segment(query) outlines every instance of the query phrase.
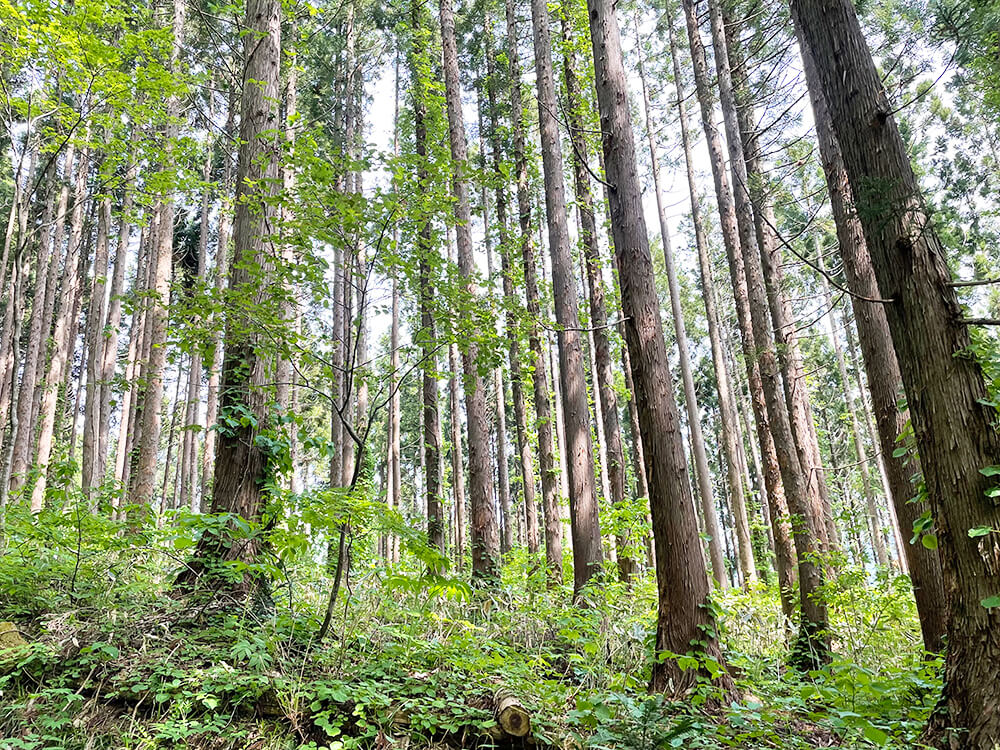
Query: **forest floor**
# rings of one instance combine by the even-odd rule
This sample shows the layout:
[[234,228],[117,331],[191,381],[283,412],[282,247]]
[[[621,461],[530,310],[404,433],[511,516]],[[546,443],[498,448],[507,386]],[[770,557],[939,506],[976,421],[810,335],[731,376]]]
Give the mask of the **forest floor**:
[[[786,668],[786,636],[775,591],[767,586],[717,594],[724,654],[739,686],[738,699],[711,712],[704,709],[714,696],[708,684],[675,703],[647,693],[656,589],[650,573],[627,588],[612,580],[588,590],[585,607],[571,606],[569,588],[548,589],[520,553],[514,552],[494,593],[474,592],[460,581],[387,570],[372,560],[358,560],[349,586],[341,592],[331,633],[322,644],[314,641],[329,581],[315,563],[289,572],[273,590],[274,610],[263,614],[235,604],[206,606],[171,593],[168,584],[180,558],[163,546],[136,548],[124,541],[111,548],[46,544],[25,539],[0,559],[0,620],[10,621],[17,631],[0,636],[0,750],[187,747],[220,750],[391,748],[723,748],[912,747],[939,690],[939,661],[923,661],[908,578],[884,576],[872,581],[846,567],[828,589],[837,658],[828,668],[802,676]],[[523,708],[531,723],[524,737],[512,737],[497,725],[498,697]]]

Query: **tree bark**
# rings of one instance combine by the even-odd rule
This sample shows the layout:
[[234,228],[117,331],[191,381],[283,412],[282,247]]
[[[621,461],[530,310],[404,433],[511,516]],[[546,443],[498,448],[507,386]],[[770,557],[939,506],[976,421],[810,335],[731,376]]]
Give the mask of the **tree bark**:
[[[229,290],[248,297],[252,309],[260,305],[267,290],[266,278],[255,278],[249,267],[256,266],[268,275],[269,240],[280,161],[280,114],[281,4],[276,0],[248,0],[246,15],[244,86],[241,101],[240,137],[234,224],[234,258],[230,271]],[[243,311],[230,309],[226,327],[219,404],[220,420],[211,507],[213,513],[231,513],[253,523],[260,522],[266,498],[265,487],[276,469],[256,438],[268,429],[267,385],[270,368],[261,350],[261,335],[238,319]],[[233,559],[252,565],[259,553],[261,539],[255,533],[238,539],[206,534],[200,540],[193,559],[177,581],[182,585],[193,585],[205,573],[212,574],[214,564]],[[249,595],[260,587],[259,574],[248,572],[230,587],[234,595]]]
[[[944,585],[950,610],[943,699],[928,728],[927,741],[940,747],[993,748],[1000,740],[1000,608],[988,609],[980,602],[1000,592],[1000,504],[986,492],[997,493],[997,479],[980,473],[985,467],[1000,465],[1000,436],[995,425],[996,411],[988,402],[983,372],[977,361],[966,354],[971,339],[951,282],[944,250],[929,217],[889,103],[852,6],[843,0],[798,0],[791,5],[793,19],[815,63],[817,75],[811,84],[825,96],[854,198],[866,210],[858,212],[882,299],[891,301],[884,306],[906,393],[940,549]],[[971,537],[969,529],[990,528],[992,533]]]
[[[817,595],[823,582],[823,571],[816,558],[821,546],[812,500],[796,449],[780,384],[760,264],[753,235],[753,219],[745,191],[735,192],[742,202],[737,205],[725,171],[721,139],[715,126],[708,77],[706,57],[698,26],[698,14],[695,0],[683,1],[703,125],[708,143],[731,279],[733,287],[758,429],[768,424],[789,509],[797,518],[792,530],[797,554],[800,600],[800,623],[798,640],[793,653],[793,661],[804,669],[823,663],[828,653],[826,628],[827,618],[825,602]],[[715,55],[728,137],[730,164],[736,178],[745,184],[746,176],[723,40],[716,43]]]
[[[572,146],[575,194],[579,218],[579,230],[584,259],[593,343],[593,361],[596,378],[595,406],[599,407],[603,430],[603,445],[607,460],[605,464],[611,505],[622,509],[625,501],[625,466],[617,394],[615,390],[610,340],[607,327],[608,319],[593,197],[588,169],[589,152],[582,117],[585,105],[571,45],[573,33],[568,16],[564,13],[562,21],[564,48],[564,74],[567,96],[569,128]],[[627,582],[635,572],[635,561],[627,555],[625,538],[619,534],[615,544],[620,551],[616,560],[620,579]]]
[[[697,521],[688,483],[677,405],[674,398],[642,205],[618,23],[612,0],[588,0],[591,35],[615,250],[619,272],[623,310],[641,429],[644,437],[645,460],[650,487],[658,589],[657,652],[687,654],[697,640],[697,649],[722,664],[721,652],[714,636],[714,618],[707,606],[710,584],[703,560]],[[655,661],[650,687],[680,696],[695,683],[697,670],[681,670],[673,657]],[[719,683],[725,695],[732,691],[732,682],[724,671]]]
[[546,208],[559,359],[559,370],[565,443],[561,446],[566,456],[574,568],[574,592],[578,594],[599,570],[603,558],[590,426],[590,419],[577,299],[578,294],[570,248],[563,174],[562,151],[558,120],[547,3],[543,0],[531,0],[539,123],[541,139]]
[[[496,179],[495,198],[501,267],[505,329],[508,345],[509,369],[519,464],[522,483],[526,543],[530,554],[534,557],[539,551],[539,536],[536,486],[534,472],[534,465],[528,433],[527,409],[521,361],[521,332],[515,312],[521,305],[515,293],[512,264],[510,257],[512,245],[508,214],[508,192],[502,180]],[[487,46],[486,59],[488,76],[487,85],[489,124],[492,149],[492,165],[495,176],[499,178],[504,174],[501,151],[497,95],[497,74],[492,46],[492,30],[488,26],[484,31]],[[508,52],[512,57],[516,52]]]
[[[492,585],[499,578],[499,530],[493,504],[493,479],[490,464],[489,433],[484,384],[478,370],[478,345],[474,342],[478,335],[474,331],[467,346],[462,346],[462,358],[467,422],[472,565],[473,580]],[[475,301],[475,268],[471,230],[471,210],[467,177],[467,145],[462,111],[454,12],[452,0],[440,0],[440,14],[449,138],[452,161],[452,190],[454,198],[454,218],[459,270],[469,301]]]
[[530,355],[528,366],[532,373],[532,385],[539,449],[539,468],[541,476],[546,564],[552,581],[562,583],[562,547],[558,492],[558,476],[555,464],[553,419],[545,361],[545,347],[540,329],[540,309],[535,252],[531,223],[532,204],[529,188],[524,117],[521,92],[521,74],[517,51],[518,41],[514,0],[505,0],[509,57],[511,109],[522,265],[528,320],[528,336]]
[[[714,497],[700,414],[691,367],[691,359],[681,305],[679,284],[673,258],[673,253],[660,181],[660,167],[651,115],[650,101],[642,57],[641,44],[638,38],[638,69],[641,85],[647,137],[665,269],[667,275],[672,317],[680,364],[695,472],[713,575],[717,585],[724,591],[728,586],[720,525]],[[732,485],[737,492],[741,487],[738,482]],[[729,476],[738,478],[738,474],[730,471]]]
[[[870,301],[881,297],[863,227],[854,204],[854,198],[827,104],[808,45],[800,44],[814,115],[817,137],[837,232],[840,254],[849,287],[878,434],[880,449],[892,501],[904,539],[908,541],[914,523],[928,508],[926,501],[909,502],[915,491],[911,481],[911,475],[922,473],[918,458],[895,454],[898,439],[910,418],[909,411],[900,411],[897,405],[903,382],[886,311],[882,304]],[[933,654],[943,651],[949,602],[946,598],[939,553],[920,544],[904,544],[901,551],[905,556],[914,590],[925,648]]]

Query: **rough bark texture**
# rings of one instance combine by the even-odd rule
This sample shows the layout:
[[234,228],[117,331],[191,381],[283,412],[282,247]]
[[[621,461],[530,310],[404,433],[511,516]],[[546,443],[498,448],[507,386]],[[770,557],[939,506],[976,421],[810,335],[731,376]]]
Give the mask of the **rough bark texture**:
[[601,540],[585,369],[579,326],[578,295],[569,239],[561,145],[553,70],[548,10],[546,0],[532,0],[531,5],[539,120],[545,190],[545,199],[559,358],[559,373],[565,443],[561,446],[566,458],[574,568],[574,591],[579,592],[599,570],[602,559]]
[[[598,241],[597,226],[588,164],[589,154],[582,115],[585,105],[571,45],[571,31],[568,18],[564,13],[562,30],[566,46],[564,54],[564,74],[567,94],[569,129],[572,145],[575,195],[579,218],[579,230],[586,276],[593,344],[593,367],[596,378],[596,398],[603,435],[602,445],[606,456],[605,464],[610,503],[620,508],[625,501],[625,467],[617,393],[615,389],[604,282]],[[620,579],[627,582],[635,572],[635,562],[626,552],[626,540],[620,534],[615,542],[620,553],[615,556]]]
[[[246,12],[245,66],[242,98],[234,225],[234,257],[229,278],[230,291],[247,293],[252,305],[259,305],[268,288],[265,280],[252,276],[251,266],[258,266],[267,272],[271,226],[275,209],[271,205],[277,189],[280,146],[277,134],[282,130],[278,110],[280,99],[281,6],[278,0],[248,0]],[[265,501],[264,487],[273,469],[255,437],[268,428],[266,383],[270,380],[265,356],[259,349],[262,337],[238,310],[231,310],[227,318],[219,403],[221,427],[218,434],[211,512],[234,514],[254,523],[260,521]],[[192,562],[178,580],[183,585],[191,585],[220,561],[236,560],[251,564],[258,556],[260,541],[256,535],[236,539],[206,534],[200,540]],[[254,575],[246,574],[241,582],[233,584],[234,593],[247,594],[259,583]],[[254,421],[233,419],[235,414],[249,412]]]
[[816,64],[815,86],[825,95],[871,258],[884,307],[904,384],[938,538],[946,596],[950,611],[943,700],[929,727],[927,740],[942,747],[988,749],[1000,742],[1000,608],[986,609],[980,601],[1000,591],[1000,535],[995,533],[973,538],[968,535],[969,528],[1000,528],[1000,504],[985,493],[997,483],[979,470],[1000,464],[1000,442],[994,409],[986,404],[986,389],[982,369],[972,357],[960,356],[969,346],[969,333],[953,288],[943,249],[930,220],[891,109],[852,5],[844,0],[799,0],[791,3],[793,19]]
[[918,459],[895,455],[899,437],[909,418],[909,413],[898,408],[902,379],[885,309],[881,303],[867,301],[881,298],[864,233],[854,202],[843,159],[815,66],[808,46],[800,45],[813,108],[818,141],[836,226],[840,253],[849,287],[852,293],[851,302],[857,327],[887,483],[904,542],[902,549],[913,585],[925,648],[935,654],[943,650],[948,606],[945,594],[939,553],[920,544],[908,544],[914,522],[927,508],[926,502],[909,502],[915,490],[911,481],[912,475],[921,471]]
[[511,109],[522,265],[528,321],[528,335],[530,354],[528,365],[532,372],[533,401],[535,410],[542,492],[542,501],[547,567],[552,580],[562,582],[562,547],[558,492],[558,476],[555,464],[553,418],[545,360],[545,347],[540,329],[540,309],[535,251],[531,225],[532,202],[529,189],[525,133],[524,129],[520,66],[517,53],[518,41],[514,0],[506,0],[507,42],[511,52],[509,59]]
[[[644,217],[618,23],[612,0],[588,0],[588,7],[607,176],[615,251],[618,264],[627,343],[629,350],[649,482],[658,589],[657,651],[685,654],[696,648],[721,661],[710,609],[706,606],[710,584],[703,560],[696,516],[689,488],[677,406],[674,398]],[[681,670],[673,658],[655,662],[650,687],[680,695],[696,680],[695,670]],[[727,676],[721,680],[724,692],[732,688]]]

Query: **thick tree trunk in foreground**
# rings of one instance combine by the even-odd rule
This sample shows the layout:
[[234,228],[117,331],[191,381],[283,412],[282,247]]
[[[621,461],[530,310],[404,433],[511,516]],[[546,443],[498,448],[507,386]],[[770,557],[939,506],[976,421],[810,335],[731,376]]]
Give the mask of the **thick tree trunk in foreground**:
[[881,303],[868,301],[880,298],[879,288],[862,225],[857,213],[845,166],[815,66],[808,46],[800,45],[813,108],[818,141],[837,231],[840,253],[849,287],[873,409],[875,416],[883,466],[904,544],[902,549],[913,585],[925,648],[931,653],[943,651],[949,602],[946,600],[939,553],[920,544],[908,544],[914,522],[928,508],[925,502],[914,503],[909,500],[915,492],[910,476],[922,472],[918,460],[895,455],[899,437],[910,417],[908,411],[901,412],[897,405],[903,383],[885,309]]
[[[468,443],[471,542],[474,579],[484,582],[493,582],[499,576],[499,530],[493,504],[493,482],[485,387],[478,369],[478,346],[471,340],[462,350]],[[471,230],[471,211],[467,178],[467,147],[461,104],[461,86],[459,74],[454,12],[452,0],[440,0],[440,17],[452,167],[452,189],[455,200],[454,213],[459,268],[470,302],[476,301],[475,272]]]
[[[280,146],[278,139],[280,90],[281,8],[279,0],[247,0],[244,83],[241,101],[240,142],[234,224],[234,257],[228,287],[238,295],[247,294],[251,305],[260,305],[268,287],[266,280],[252,276],[251,265],[268,272],[268,237],[274,214],[273,200],[277,189]],[[268,428],[266,384],[269,380],[268,363],[259,349],[261,337],[238,318],[243,311],[232,309],[226,328],[219,403],[220,420],[211,507],[212,513],[230,513],[252,522],[259,522],[265,501],[264,488],[273,469],[255,437]],[[255,562],[261,543],[256,535],[236,539],[203,534],[191,563],[177,581],[186,587],[195,584],[202,575],[214,573],[213,567],[223,561]],[[248,574],[232,586],[234,594],[248,594],[259,583],[254,575]],[[248,411],[254,418],[253,423],[239,422],[229,415]]]
[[[697,650],[721,662],[722,657],[714,636],[714,620],[707,603],[710,587],[703,560],[696,516],[689,488],[677,406],[674,399],[642,204],[618,23],[612,0],[588,0],[588,6],[610,203],[615,251],[619,270],[626,335],[630,356],[649,481],[659,599],[656,650],[682,654]],[[693,685],[697,671],[680,669],[675,659],[669,658],[655,662],[650,687],[680,695]],[[720,682],[727,693],[732,685],[726,674]]]
[[546,0],[531,0],[538,105],[550,257],[552,264],[552,278],[559,358],[559,370],[565,442],[562,446],[566,459],[574,565],[574,591],[578,593],[600,569],[602,552],[597,496],[595,490],[594,466],[584,360],[579,328],[578,295],[570,248],[559,128],[547,5]]
[[[1000,465],[1000,439],[981,368],[972,357],[962,356],[970,342],[940,241],[923,206],[921,194],[882,84],[851,4],[845,0],[797,0],[791,4],[793,19],[816,65],[817,79],[809,83],[824,93],[855,200],[866,209],[858,212],[882,299],[892,300],[884,306],[907,397],[939,544],[943,576],[950,609],[943,701],[930,722],[927,739],[940,747],[993,749],[1000,741],[1000,608],[987,609],[981,602],[1000,591],[1000,504],[986,492],[996,493],[998,479],[982,474],[985,467]],[[993,529],[982,536],[969,536],[969,529]]]
[[509,61],[511,108],[522,264],[528,320],[528,335],[530,354],[528,365],[532,372],[532,384],[539,452],[546,561],[552,581],[562,582],[562,546],[558,491],[558,479],[554,450],[553,414],[545,362],[545,347],[540,329],[540,309],[535,251],[531,223],[532,204],[529,188],[525,133],[524,129],[520,66],[517,53],[518,45],[515,0],[506,0],[507,43],[510,50]]

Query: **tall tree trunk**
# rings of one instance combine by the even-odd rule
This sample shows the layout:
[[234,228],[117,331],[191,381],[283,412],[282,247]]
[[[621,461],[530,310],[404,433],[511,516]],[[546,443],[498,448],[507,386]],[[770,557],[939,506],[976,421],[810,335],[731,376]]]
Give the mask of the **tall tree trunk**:
[[[247,0],[244,84],[241,100],[240,137],[234,224],[234,256],[228,288],[255,306],[260,305],[267,290],[267,278],[255,278],[250,266],[255,266],[268,276],[268,228],[273,220],[280,160],[279,123],[281,36],[281,6],[279,0]],[[252,522],[259,522],[265,501],[265,487],[274,470],[256,437],[268,427],[266,384],[269,380],[268,364],[259,350],[261,336],[230,316],[226,326],[219,405],[220,415],[249,411],[254,420],[224,421],[218,437],[211,511],[215,513],[230,513]],[[223,535],[202,535],[193,560],[178,579],[182,585],[193,585],[205,572],[212,573],[212,562],[226,560],[254,563],[261,544],[258,536],[235,540]],[[233,594],[246,595],[258,589],[260,582],[253,573],[246,573],[241,580],[228,585]]]
[[556,114],[558,110],[553,73],[548,8],[546,0],[531,0],[539,122],[541,139],[547,221],[559,358],[559,369],[565,442],[561,447],[566,456],[574,566],[574,590],[577,594],[601,568],[602,553],[598,505],[595,489],[593,450],[590,427],[590,416],[577,301],[578,295],[570,248],[563,173],[561,139]]
[[[38,318],[34,317],[36,309],[34,303],[29,324],[29,345],[25,354],[24,367],[34,363],[34,369],[24,369],[19,389],[17,408],[17,427],[13,435],[13,448],[10,484],[12,491],[17,491],[25,484],[31,459],[31,454],[39,426],[39,411],[45,391],[45,381],[47,377],[47,343],[50,339],[55,316],[56,289],[61,286],[58,272],[62,255],[62,248],[69,202],[70,186],[73,181],[75,158],[75,147],[71,142],[65,152],[62,184],[59,189],[54,221],[47,244],[48,250],[43,303],[37,306]],[[36,324],[39,336],[38,351],[33,351],[30,339],[34,337]]]
[[[495,581],[499,575],[499,530],[493,504],[493,478],[490,464],[489,433],[484,383],[478,369],[478,346],[474,341],[478,337],[474,331],[468,343],[462,347],[462,356],[468,440],[469,489],[471,532],[472,570],[474,579],[485,583]],[[471,210],[467,177],[467,145],[462,111],[454,12],[452,0],[441,0],[439,5],[450,148],[452,160],[452,192],[455,199],[454,216],[459,271],[470,300],[476,300],[475,272],[471,230]]]
[[[938,746],[990,749],[1000,742],[1000,608],[987,609],[981,602],[1000,593],[1000,504],[986,493],[997,494],[997,479],[981,473],[986,467],[1000,465],[1000,440],[981,367],[973,357],[965,356],[971,339],[951,282],[944,249],[924,207],[920,190],[889,103],[852,6],[843,0],[798,0],[792,3],[792,17],[815,64],[817,74],[810,84],[824,95],[855,200],[868,209],[858,213],[875,273],[888,322],[907,397],[941,553],[942,572],[950,607],[943,701],[931,721],[927,739]],[[969,536],[969,529],[992,529],[984,536]]]
[[[190,507],[193,512],[197,512],[201,507],[196,479],[197,439],[200,432],[199,410],[201,398],[202,368],[201,350],[194,348],[191,353],[186,391],[182,455],[181,479],[179,491],[179,505]],[[209,231],[210,189],[206,186],[202,192],[199,220],[199,233],[198,256],[196,276],[191,287],[199,292],[207,274],[207,252]],[[203,181],[207,186],[211,177],[211,168],[214,149],[211,141],[206,144],[206,152],[202,176]]]
[[86,400],[82,452],[82,487],[85,495],[89,497],[95,486],[99,486],[103,478],[103,457],[100,453],[99,435],[101,427],[101,409],[102,391],[112,384],[102,382],[105,340],[104,331],[107,309],[106,291],[109,266],[109,237],[111,221],[111,197],[104,197],[98,208],[98,223],[90,298],[87,320]]
[[[599,407],[603,430],[603,445],[607,459],[605,463],[611,504],[621,509],[625,501],[625,466],[617,397],[615,389],[604,286],[593,197],[587,162],[589,156],[582,118],[585,106],[571,46],[573,33],[567,13],[562,15],[562,27],[564,47],[564,74],[567,94],[569,129],[572,144],[575,194],[580,224],[579,229],[584,258],[593,342],[593,362],[596,375],[595,405]],[[615,543],[620,552],[617,556],[618,575],[622,581],[628,581],[635,572],[635,562],[627,555],[625,539],[620,534]]]
[[[500,546],[502,554],[509,552],[512,545],[512,536],[510,482],[507,453],[506,400],[506,388],[504,382],[502,366],[498,364],[492,372],[495,407],[497,484],[497,497],[501,514],[500,525]],[[481,182],[481,206],[484,228],[484,240],[487,262],[487,276],[490,287],[490,308],[494,305],[492,298],[494,266],[493,261],[493,249],[491,242],[489,203],[486,180]],[[482,173],[487,175],[487,159],[486,155],[487,133],[484,126],[483,115],[482,86],[480,82],[477,86],[477,112],[480,137],[480,156]]]
[[[756,579],[746,504],[746,494],[741,472],[739,429],[735,396],[729,372],[725,346],[720,328],[717,297],[708,244],[701,214],[683,87],[682,73],[671,28],[671,54],[677,92],[677,105],[695,235],[713,366],[718,390],[720,420],[731,505],[733,509],[739,556],[739,563],[745,585]],[[790,614],[792,607],[790,597],[794,581],[794,566],[790,532],[787,522],[787,509],[778,516],[781,527],[778,534],[783,545],[780,557],[779,588],[786,616]],[[651,149],[653,149],[653,127],[646,125]],[[780,478],[775,471],[774,480],[780,488]],[[777,493],[782,504],[785,500],[779,489]]]
[[79,155],[75,172],[74,201],[70,222],[70,230],[59,292],[60,305],[54,323],[52,337],[52,351],[42,389],[39,419],[36,465],[39,473],[31,488],[31,509],[34,514],[40,512],[44,507],[48,468],[53,446],[54,431],[59,399],[59,392],[72,356],[72,346],[75,342],[76,321],[73,317],[77,294],[81,283],[79,268],[83,238],[84,207],[90,162],[88,148],[83,148]]
[[[823,571],[816,558],[821,546],[811,495],[797,454],[781,387],[760,266],[753,235],[753,220],[745,192],[736,192],[743,202],[737,205],[727,177],[721,139],[715,126],[705,52],[698,26],[698,14],[695,0],[683,1],[703,125],[708,143],[731,279],[733,287],[758,429],[765,423],[769,426],[789,510],[799,518],[793,529],[798,565],[800,601],[800,634],[792,657],[799,666],[814,666],[824,661],[827,654],[827,615],[825,601],[818,595],[823,582]],[[725,49],[720,40],[716,47],[716,60],[728,136],[730,164],[738,178],[745,184],[746,174],[735,115]]]
[[524,117],[521,90],[521,71],[517,52],[519,39],[516,26],[516,12],[514,0],[505,0],[509,57],[511,112],[514,141],[514,153],[522,263],[528,319],[528,336],[530,355],[528,366],[532,373],[532,385],[539,450],[539,468],[541,477],[543,517],[547,567],[552,581],[562,583],[562,545],[558,490],[558,471],[555,465],[553,415],[545,361],[545,345],[540,328],[541,313],[537,277],[537,267],[532,232],[532,203],[529,188]]
[[[512,264],[510,256],[512,245],[508,216],[508,195],[504,182],[496,179],[495,197],[504,301],[506,335],[508,343],[509,368],[519,463],[522,482],[526,543],[530,554],[535,557],[539,550],[539,535],[534,465],[528,433],[527,409],[524,387],[520,348],[521,332],[515,312],[520,307],[520,301],[515,295]],[[487,86],[490,136],[492,148],[493,171],[498,177],[504,174],[501,151],[497,95],[497,74],[492,47],[492,32],[488,27],[485,31],[487,48],[486,57],[488,77]],[[517,51],[511,51],[512,65]],[[512,81],[511,86],[519,85],[519,81]]]
[[[98,443],[98,456],[103,465],[107,465],[110,445],[109,439],[113,388],[112,384],[118,360],[118,344],[122,313],[122,302],[125,274],[128,263],[131,231],[131,213],[133,202],[133,188],[136,176],[136,165],[132,162],[126,170],[113,273],[110,287],[103,360],[100,366],[100,375],[102,386],[100,393]],[[128,408],[124,406],[124,400],[120,420],[127,421]]]
[[[64,220],[68,195],[68,182],[72,165],[73,149],[70,145],[66,155],[71,165],[67,168],[67,180],[58,192],[55,188],[42,217],[43,227],[48,227],[39,239],[37,261],[31,311],[28,324],[28,338],[23,360],[21,381],[16,392],[16,401],[13,406],[11,432],[6,448],[11,464],[7,473],[0,480],[4,488],[18,489],[24,485],[32,441],[36,426],[33,407],[40,359],[44,356],[42,344],[52,319],[52,310],[49,304],[55,300],[56,270],[61,249],[54,241],[62,236],[61,230],[51,225],[54,220],[59,227]],[[54,158],[48,178],[54,181],[56,173]],[[17,239],[19,247],[24,241],[20,234]],[[12,315],[15,294],[10,302]]]
[[831,507],[822,460],[805,378],[803,360],[798,344],[795,322],[788,300],[781,287],[783,274],[781,251],[777,240],[773,208],[760,162],[761,158],[753,108],[746,78],[746,65],[743,59],[738,34],[730,41],[725,27],[732,25],[725,21],[719,0],[709,0],[714,35],[725,45],[729,69],[736,72],[731,77],[738,135],[746,165],[746,183],[733,181],[738,212],[744,199],[750,205],[774,336],[776,350],[792,432],[801,464],[806,476],[823,540],[828,549],[836,549],[838,545],[838,531]]
[[[713,576],[718,586],[725,591],[728,585],[720,526],[715,502],[694,382],[680,296],[680,289],[673,258],[673,253],[660,180],[660,167],[650,110],[650,102],[637,27],[638,69],[643,95],[645,122],[665,268],[667,276],[673,322],[678,351],[697,485],[709,550]],[[731,486],[738,492],[741,488],[738,481]],[[738,473],[730,472],[729,476],[738,478]],[[753,570],[752,562],[748,569]]]
[[[899,437],[910,418],[908,411],[901,412],[897,406],[903,382],[886,311],[882,304],[872,301],[880,298],[879,286],[863,227],[855,207],[852,190],[831,117],[809,46],[800,44],[813,109],[818,141],[836,226],[840,253],[849,287],[873,409],[877,424],[879,443],[892,501],[904,537],[909,537],[915,520],[927,510],[927,502],[909,502],[914,490],[910,476],[921,473],[920,460],[895,453]],[[940,558],[936,550],[929,550],[921,544],[905,544],[903,548],[913,586],[925,647],[929,652],[937,653],[943,650],[947,616],[951,602],[946,598]]]
[[[401,384],[399,347],[401,298],[398,277],[393,273],[390,336],[390,394],[387,419],[388,426],[387,491],[386,495],[388,506],[402,515],[401,458],[401,403],[400,390]],[[394,113],[393,150],[394,156],[399,157],[399,141],[400,57],[398,49],[395,61],[394,90]],[[395,536],[387,536],[385,541],[387,562],[394,564],[399,562],[399,538]],[[400,236],[398,223],[394,227],[394,248],[399,248]]]
[[[619,270],[626,333],[643,435],[655,545],[658,589],[657,652],[687,654],[697,640],[700,652],[723,663],[714,632],[713,616],[707,605],[710,587],[702,556],[697,521],[688,483],[677,405],[674,398],[642,205],[618,23],[612,0],[588,0],[591,34],[607,176],[615,251]],[[673,657],[655,661],[650,686],[679,696],[695,684],[697,670],[682,670]],[[727,694],[733,685],[724,671],[719,683]]]
[[[423,361],[422,374],[422,456],[424,460],[424,482],[429,544],[444,553],[446,549],[445,526],[441,495],[442,473],[441,469],[442,449],[437,366],[437,346],[434,315],[435,297],[432,272],[434,250],[431,217],[421,213],[417,240],[419,285],[420,331],[416,339],[420,344]],[[411,7],[411,25],[414,30],[411,66],[415,149],[418,159],[417,178],[423,192],[430,190],[426,124],[427,110],[425,83],[421,77],[426,61],[427,52],[425,39],[423,6],[420,0],[413,0]]]

